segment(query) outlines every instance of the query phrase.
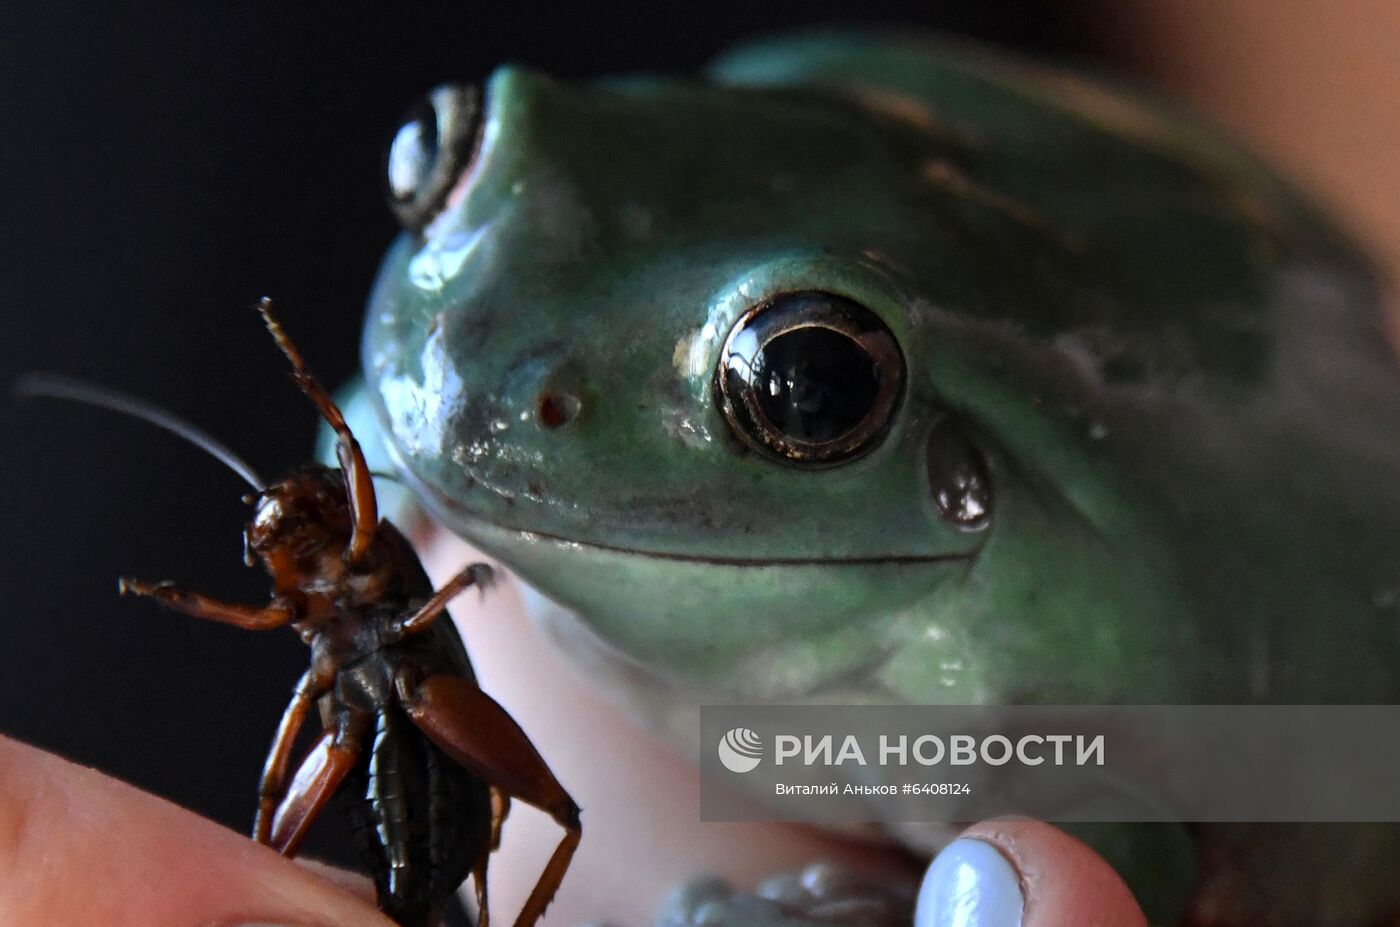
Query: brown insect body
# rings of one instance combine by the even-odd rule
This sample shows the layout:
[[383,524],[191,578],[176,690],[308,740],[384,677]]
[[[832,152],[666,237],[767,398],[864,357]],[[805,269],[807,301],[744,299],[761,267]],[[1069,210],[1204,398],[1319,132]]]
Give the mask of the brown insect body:
[[428,677],[441,674],[474,681],[468,655],[452,623],[438,620],[420,634],[404,637],[394,623],[422,607],[435,591],[407,542],[392,525],[382,522],[360,562],[352,571],[343,560],[354,526],[342,472],[313,464],[255,496],[255,512],[246,534],[247,549],[272,576],[275,594],[296,605],[291,625],[311,647],[312,677],[334,680],[317,702],[324,731],[341,731],[361,748],[336,794],[366,847],[366,865],[374,877],[381,908],[402,925],[436,924],[449,897],[491,850],[491,805],[488,787],[424,737],[399,704],[395,681],[403,677],[409,690]]
[[[260,308],[270,330],[293,365],[296,381],[339,435],[340,470],[312,464],[247,498],[255,510],[245,532],[245,560],[265,566],[273,581],[273,601],[260,608],[219,602],[171,583],[122,582],[121,591],[150,596],[189,614],[256,630],[290,625],[311,648],[311,665],[298,683],[270,750],[263,774],[253,838],[290,856],[296,853],[312,822],[333,796],[342,795],[354,826],[365,836],[381,909],[405,927],[435,925],[447,901],[469,874],[473,876],[483,925],[487,923],[486,870],[512,796],[547,811],[565,828],[565,835],[516,921],[517,927],[533,925],[555,893],[580,837],[579,812],[520,728],[498,704],[478,688],[465,647],[450,621],[440,620],[450,599],[469,586],[487,584],[491,569],[481,564],[470,565],[436,593],[406,539],[392,524],[377,519],[372,480],[358,445],[331,399],[309,373],[264,303]],[[323,731],[289,780],[292,745],[313,703],[319,708]]]

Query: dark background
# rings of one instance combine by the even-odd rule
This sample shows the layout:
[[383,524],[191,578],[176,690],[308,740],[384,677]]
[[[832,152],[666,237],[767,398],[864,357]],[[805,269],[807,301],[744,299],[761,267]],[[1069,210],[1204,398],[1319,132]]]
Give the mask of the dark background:
[[[309,457],[315,420],[248,306],[264,293],[278,299],[284,322],[324,381],[337,384],[354,370],[362,305],[380,256],[396,230],[382,201],[381,155],[403,111],[427,88],[446,79],[478,79],[503,60],[524,62],[568,78],[628,71],[690,72],[720,48],[747,36],[808,24],[875,22],[950,30],[1022,49],[1089,57],[1096,29],[1087,8],[986,0],[954,2],[703,2],[590,8],[552,3],[354,5],[182,3],[128,3],[7,5],[0,34],[0,385],[33,368],[75,374],[151,398],[202,424],[270,476]],[[115,595],[118,575],[180,579],[222,597],[256,603],[267,596],[264,577],[241,566],[242,483],[213,460],[152,428],[98,410],[46,401],[21,402],[0,396],[3,610],[0,614],[0,730],[137,784],[243,831],[250,822],[263,754],[306,654],[291,633],[252,634],[179,616]],[[328,820],[307,852],[345,860],[339,821]]]

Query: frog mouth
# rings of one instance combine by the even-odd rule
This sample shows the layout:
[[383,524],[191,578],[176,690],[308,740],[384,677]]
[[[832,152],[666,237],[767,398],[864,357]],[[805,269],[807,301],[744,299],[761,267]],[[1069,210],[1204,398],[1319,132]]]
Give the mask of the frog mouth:
[[673,552],[583,540],[540,530],[502,523],[469,508],[428,486],[408,469],[399,466],[400,479],[411,486],[420,499],[429,500],[431,508],[444,518],[446,525],[488,548],[508,547],[513,543],[543,543],[558,547],[702,566],[738,568],[823,567],[873,567],[969,563],[975,559],[980,549],[930,554],[881,554],[838,557],[741,557],[713,554]]
[[548,544],[552,546],[664,561],[706,566],[740,568],[812,567],[870,567],[968,563],[975,559],[977,550],[927,554],[884,554],[837,557],[741,557],[712,554],[674,552],[583,540],[540,530],[501,523],[464,507],[438,498],[438,511],[449,515],[447,523],[485,546],[493,548],[518,542]]
[[661,551],[580,540],[546,532],[504,525],[467,513],[460,513],[474,526],[510,534],[527,541],[541,541],[561,546],[667,561],[723,567],[745,567],[754,568],[799,566],[844,566],[857,567],[970,562],[975,556],[975,551],[924,555],[910,554],[897,554],[839,557],[738,557]]

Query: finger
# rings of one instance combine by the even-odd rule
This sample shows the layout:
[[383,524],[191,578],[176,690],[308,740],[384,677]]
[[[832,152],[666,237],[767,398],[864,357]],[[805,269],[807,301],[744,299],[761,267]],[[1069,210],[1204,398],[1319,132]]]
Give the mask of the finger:
[[295,863],[315,874],[318,877],[341,888],[370,905],[374,905],[376,900],[376,890],[373,881],[364,875],[346,870],[318,860],[298,856]]
[[1136,0],[1111,5],[1119,24],[1115,44],[1139,66],[1262,148],[1277,163],[1342,210],[1350,227],[1394,268],[1400,268],[1400,157],[1400,110],[1392,102],[1400,92],[1400,71],[1394,65],[1396,43],[1400,40],[1400,6],[1387,1],[1347,4],[1347,16],[1329,15],[1338,7],[1327,0],[1296,0],[1285,17],[1271,0],[1215,0],[1173,3]]
[[0,736],[0,924],[53,925],[100,923],[107,927],[220,927],[251,923],[327,927],[393,927],[390,921],[346,890],[235,833],[137,789],[18,742]]
[[1147,921],[1126,886],[1111,868],[1085,845],[1048,824],[1031,821],[1007,821],[976,824],[938,854],[925,875],[916,906],[915,927],[1143,927]]

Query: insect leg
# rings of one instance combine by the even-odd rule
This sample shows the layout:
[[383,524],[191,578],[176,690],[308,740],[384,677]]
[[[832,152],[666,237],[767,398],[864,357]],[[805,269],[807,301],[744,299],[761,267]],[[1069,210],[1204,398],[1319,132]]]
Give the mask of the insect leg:
[[309,371],[301,355],[273,315],[271,301],[265,297],[258,304],[257,308],[276,343],[293,367],[293,381],[313,403],[338,437],[337,455],[344,477],[354,519],[352,536],[346,555],[347,562],[353,565],[360,561],[371,545],[378,523],[377,503],[370,469],[359,444],[331,396]]
[[488,564],[476,563],[468,566],[456,575],[430,598],[424,605],[411,615],[394,621],[394,629],[402,636],[408,636],[428,628],[444,611],[453,598],[472,585],[485,589],[493,582],[494,572]]
[[455,676],[440,674],[431,676],[407,693],[401,684],[399,694],[403,708],[433,743],[483,781],[550,814],[566,831],[517,918],[515,927],[530,927],[542,915],[563,878],[582,835],[579,809],[557,780],[521,728],[497,702],[472,683]]
[[489,927],[488,879],[487,875],[490,853],[483,853],[472,869],[472,876],[477,906],[477,916],[476,927]]
[[361,715],[343,717],[334,731],[324,731],[304,758],[272,820],[269,846],[290,857],[295,855],[314,820],[336,791],[359,757],[361,736],[365,723]]
[[332,678],[329,673],[319,673],[313,668],[304,673],[296,685],[293,697],[284,713],[266,760],[259,787],[259,804],[252,834],[254,841],[271,846],[273,815],[286,792],[286,779],[292,748],[313,702],[328,689]]
[[492,809],[491,846],[492,851],[499,849],[503,826],[510,810],[511,803],[509,794],[493,786],[490,790]]
[[154,598],[168,607],[195,617],[234,625],[249,630],[264,630],[280,627],[290,622],[294,615],[292,607],[284,602],[276,601],[266,606],[252,606],[222,602],[189,590],[175,582],[150,583],[122,577],[117,585],[121,595],[135,595]]
[[[493,852],[499,849],[503,825],[510,809],[510,796],[496,786],[489,786],[491,805],[491,825],[489,850]],[[488,878],[487,872],[490,856],[490,852],[484,854],[473,868],[472,874],[478,909],[478,920],[477,927],[489,927]]]
[[572,826],[555,817],[565,829],[565,833],[545,867],[516,919],[514,927],[533,927],[554,897],[568,869],[581,838],[581,828],[575,808]]

